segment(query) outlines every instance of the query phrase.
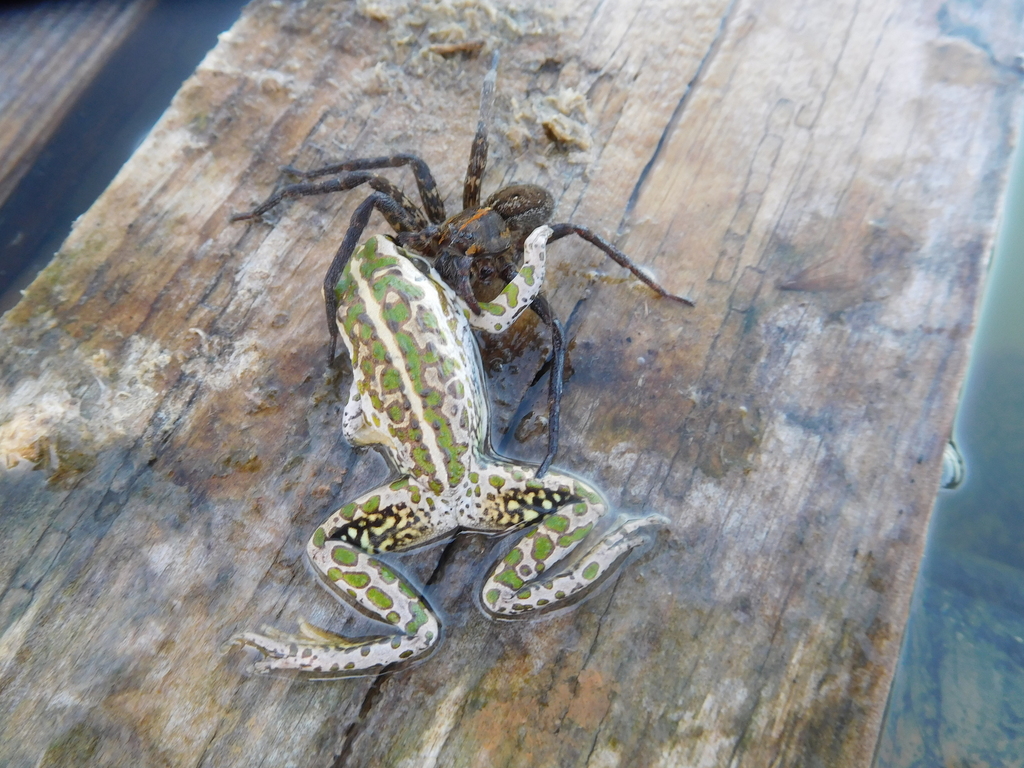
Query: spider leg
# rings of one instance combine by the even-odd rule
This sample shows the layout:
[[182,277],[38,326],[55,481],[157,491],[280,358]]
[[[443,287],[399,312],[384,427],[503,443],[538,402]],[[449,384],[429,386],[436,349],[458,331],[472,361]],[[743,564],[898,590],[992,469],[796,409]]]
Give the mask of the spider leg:
[[[538,479],[547,472],[558,450],[560,421],[560,405],[564,388],[564,380],[566,353],[565,349],[564,326],[554,314],[544,294],[538,294],[531,303],[530,307],[543,323],[550,327],[552,336],[552,350],[550,359],[548,405],[549,412],[548,423],[548,445],[546,454],[535,475]],[[513,263],[506,263],[501,270],[502,278],[507,282],[511,282],[517,274],[517,269]],[[543,365],[538,377],[543,371]]]
[[442,278],[466,304],[476,316],[481,314],[481,308],[477,299],[473,292],[470,275],[471,258],[454,250],[449,249],[442,252],[436,262],[435,267]]
[[612,244],[586,227],[581,226],[570,223],[552,224],[553,233],[548,242],[552,242],[571,234],[577,235],[601,250],[614,261],[628,270],[640,281],[656,292],[659,296],[676,301],[692,307],[694,303],[690,300],[670,293],[648,276],[624,253]]
[[300,183],[285,186],[252,211],[231,215],[232,222],[257,218],[271,209],[284,200],[302,197],[329,194],[353,189],[363,184],[367,184],[393,201],[395,205],[381,210],[387,220],[396,231],[414,231],[424,228],[426,224],[423,215],[401,190],[385,178],[366,172],[350,172],[325,181]]
[[532,309],[544,323],[552,329],[552,351],[548,403],[549,410],[548,423],[548,444],[546,454],[535,475],[538,479],[547,472],[558,450],[560,418],[560,406],[564,385],[565,361],[565,346],[564,329],[559,319],[555,316],[543,294],[538,294],[530,305]]
[[401,204],[384,192],[376,191],[359,204],[351,216],[349,227],[342,243],[335,255],[324,279],[323,290],[330,342],[329,355],[329,364],[333,363],[336,351],[339,334],[336,317],[338,306],[335,288],[345,266],[351,257],[366,227],[372,211],[376,208],[399,232],[414,225],[408,218],[408,213]]
[[439,193],[435,180],[426,163],[416,155],[402,153],[389,156],[349,160],[307,171],[302,171],[290,166],[283,167],[281,171],[309,180],[329,175],[359,171],[406,166],[411,167],[427,217],[431,223],[438,224],[447,219],[444,204]]
[[494,94],[499,58],[499,53],[495,51],[490,68],[484,79],[480,99],[480,109],[476,133],[473,140],[464,188],[463,203],[463,210],[474,209],[480,207],[480,195],[481,183],[486,164],[488,149],[488,127],[493,109]]

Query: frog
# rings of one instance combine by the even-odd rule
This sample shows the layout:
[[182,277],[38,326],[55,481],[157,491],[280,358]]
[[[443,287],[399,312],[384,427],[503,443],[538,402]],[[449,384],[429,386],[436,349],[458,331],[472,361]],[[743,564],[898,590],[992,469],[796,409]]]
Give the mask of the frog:
[[494,332],[512,323],[531,303],[543,284],[550,227],[543,225],[526,237],[522,269],[500,294],[473,312],[427,261],[381,234],[371,237],[353,252],[335,284],[337,327],[351,363],[352,382],[341,420],[342,434],[352,446],[377,448],[393,470],[389,480],[345,503],[316,528],[307,542],[306,555],[315,575],[332,595],[390,628],[388,633],[370,637],[344,637],[301,620],[294,635],[271,629],[236,634],[229,643],[259,651],[254,672],[290,672],[314,678],[360,676],[423,660],[435,650],[441,639],[441,619],[416,584],[382,556],[417,549],[467,531],[498,536],[525,533],[489,567],[479,592],[482,609],[494,619],[527,619],[573,605],[591,595],[633,555],[642,550],[667,520],[659,515],[618,518],[608,527],[610,506],[591,483],[553,467],[541,478],[533,465],[499,456],[490,448],[488,387],[473,329]]

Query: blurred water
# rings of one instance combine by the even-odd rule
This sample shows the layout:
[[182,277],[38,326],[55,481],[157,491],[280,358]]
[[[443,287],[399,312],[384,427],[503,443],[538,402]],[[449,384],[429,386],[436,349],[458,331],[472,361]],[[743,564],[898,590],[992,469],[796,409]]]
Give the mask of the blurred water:
[[965,458],[967,478],[956,490],[940,491],[933,512],[926,555],[920,573],[876,760],[877,768],[922,768],[934,766],[1024,766],[1024,154],[1018,146],[999,239],[988,280],[985,299],[954,430],[955,441]]

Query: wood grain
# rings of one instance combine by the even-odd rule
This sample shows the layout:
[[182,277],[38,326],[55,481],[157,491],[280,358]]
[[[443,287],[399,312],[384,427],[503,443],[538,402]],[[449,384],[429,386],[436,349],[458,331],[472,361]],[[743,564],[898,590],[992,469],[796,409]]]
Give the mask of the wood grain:
[[[11,766],[81,762],[122,765],[663,766],[865,765],[871,760],[939,476],[1020,114],[1021,76],[1014,59],[1024,37],[1009,2],[874,1],[788,4],[766,0],[587,2],[555,6],[428,5],[256,3],[185,83],[165,116],[0,327],[0,491],[0,743]],[[380,456],[350,451],[338,430],[347,380],[325,374],[326,338],[317,287],[359,196],[288,203],[269,224],[227,223],[273,190],[285,162],[308,168],[332,158],[414,150],[430,162],[449,207],[457,206],[486,59],[471,54],[502,48],[492,159],[483,192],[514,179],[544,184],[557,196],[557,215],[605,232],[671,289],[697,300],[695,310],[658,300],[581,242],[551,247],[551,300],[575,339],[558,465],[597,481],[619,511],[665,513],[672,528],[602,593],[570,612],[526,624],[488,622],[472,600],[494,542],[475,535],[402,559],[445,619],[445,642],[426,663],[388,675],[324,684],[247,676],[245,654],[217,650],[234,632],[267,623],[288,630],[300,616],[344,634],[374,629],[317,588],[300,558],[306,537],[340,503],[388,475]],[[495,439],[509,454],[540,459],[544,383],[529,387],[546,343],[529,324],[486,346],[496,406]]]

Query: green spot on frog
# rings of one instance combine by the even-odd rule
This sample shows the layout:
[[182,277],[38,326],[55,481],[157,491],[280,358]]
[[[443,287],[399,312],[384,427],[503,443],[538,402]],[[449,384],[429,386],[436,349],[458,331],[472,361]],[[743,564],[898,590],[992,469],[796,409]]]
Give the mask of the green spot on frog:
[[428,309],[421,309],[418,316],[419,321],[423,328],[433,331],[436,331],[440,330],[440,326],[436,316],[433,312]]
[[382,362],[388,360],[388,354],[386,349],[383,344],[378,340],[374,340],[372,343],[372,355],[375,360]]
[[409,479],[407,477],[403,477],[391,483],[388,487],[394,491],[398,491],[408,487],[409,483]]
[[343,573],[341,578],[348,584],[353,587],[360,589],[370,583],[370,577],[368,574],[361,572],[351,572],[347,573]]
[[387,584],[391,584],[397,581],[398,577],[394,572],[384,565],[380,563],[376,563],[376,568],[383,581]]
[[585,579],[590,580],[594,579],[597,575],[599,570],[599,564],[595,562],[590,564],[583,570],[582,574]]
[[479,302],[479,306],[481,311],[492,315],[499,316],[505,313],[505,309],[497,304],[489,302]]
[[521,551],[518,548],[514,548],[508,552],[504,559],[504,562],[512,566],[516,565],[521,561],[523,556]]
[[[545,535],[539,535],[534,538],[532,555],[535,560],[540,561],[544,561],[553,553],[555,546],[551,539]],[[540,563],[537,564],[539,568]]]
[[410,586],[403,581],[399,581],[399,591],[405,596],[412,599],[418,599],[417,593],[409,587]]
[[394,604],[392,599],[385,593],[377,587],[370,587],[366,593],[367,598],[377,607],[383,610],[390,609]]
[[331,581],[335,582],[341,579],[343,574],[338,568],[331,567],[327,571],[327,576]]
[[[365,305],[359,301],[355,303],[349,303],[345,309],[342,324],[346,332],[350,337],[354,335],[356,326],[360,324],[360,319],[366,314]],[[372,327],[363,324],[360,333],[367,331],[372,335]],[[339,303],[343,299],[339,298]]]
[[400,621],[401,617],[396,611],[391,611],[384,617],[389,623],[396,624]]
[[410,604],[410,611],[413,618],[406,625],[405,630],[407,634],[414,635],[428,620],[428,616],[421,603],[418,601]]
[[436,468],[431,460],[429,450],[422,445],[418,445],[412,449],[412,455],[418,469],[421,476],[433,476],[436,472]]
[[529,598],[532,592],[528,589],[524,589],[518,592],[516,596],[518,599],[525,600]]
[[519,273],[523,278],[525,283],[529,286],[533,286],[535,278],[535,268],[532,266],[524,266]]
[[470,482],[475,484],[479,482],[479,474],[476,472],[469,472],[469,478]]
[[593,524],[591,523],[576,529],[571,533],[559,537],[558,541],[559,547],[566,547],[585,538],[593,528]]
[[579,496],[594,504],[600,504],[601,502],[600,497],[590,489],[577,482],[575,485],[575,495]]
[[523,586],[524,582],[512,569],[506,569],[495,577],[495,581],[504,584],[514,590],[517,590]]
[[396,301],[385,308],[382,313],[383,318],[388,321],[402,325],[410,318],[409,306],[405,303]]
[[394,367],[388,367],[385,370],[381,378],[381,386],[387,391],[394,391],[400,389],[402,384],[399,372]]
[[573,512],[577,515],[581,515],[586,514],[589,508],[587,504],[582,502],[574,505],[573,508]]
[[350,521],[353,519],[356,508],[356,503],[349,503],[342,507],[339,511],[339,515],[344,519]]
[[344,547],[338,546],[333,549],[332,554],[332,559],[339,564],[348,566],[356,564],[358,560],[358,557],[356,553]]
[[423,291],[417,286],[400,276],[392,273],[384,273],[373,282],[372,289],[374,299],[380,304],[387,293],[391,292],[395,295],[403,296],[403,302],[393,304],[383,311],[386,319],[388,312],[392,312],[398,317],[402,319],[397,322],[401,323],[408,318],[408,308],[404,302],[410,298],[417,300],[423,298]]
[[326,540],[326,534],[323,528],[319,526],[314,533],[312,540],[315,547],[319,548],[323,547]]
[[380,495],[374,495],[362,503],[362,511],[367,514],[375,512],[378,510],[380,502]]
[[567,529],[569,525],[569,519],[562,515],[558,514],[552,514],[545,519],[544,524],[546,527],[558,533],[564,533]]
[[517,285],[513,283],[509,283],[503,291],[503,295],[506,296],[507,302],[509,307],[516,307],[518,303],[519,290]]
[[504,478],[496,474],[492,474],[489,478],[489,484],[495,488],[499,490],[504,486],[505,482]]
[[500,591],[496,589],[491,589],[486,593],[485,597],[486,601],[492,605],[494,605],[497,601],[500,596]]

